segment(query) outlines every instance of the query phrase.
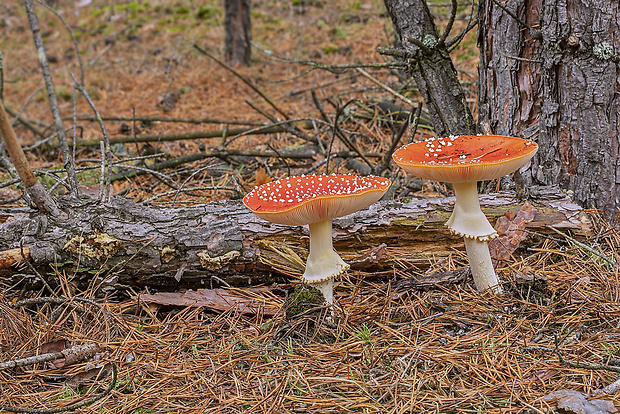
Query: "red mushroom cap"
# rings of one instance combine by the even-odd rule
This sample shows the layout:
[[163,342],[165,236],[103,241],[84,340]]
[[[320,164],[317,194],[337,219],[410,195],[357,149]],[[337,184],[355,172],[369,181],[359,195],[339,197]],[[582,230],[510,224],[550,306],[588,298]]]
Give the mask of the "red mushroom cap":
[[290,177],[267,183],[255,188],[243,198],[243,202],[249,209],[263,219],[279,224],[294,225],[304,225],[344,216],[360,210],[378,201],[389,187],[391,182],[386,178],[374,176],[334,175],[315,175]]
[[493,135],[478,135],[474,136],[454,136],[442,138],[433,138],[426,141],[408,144],[398,149],[393,155],[394,161],[406,171],[418,177],[431,180],[454,183],[480,181],[498,178],[515,171],[529,161],[537,151],[538,146],[535,142],[519,138]]

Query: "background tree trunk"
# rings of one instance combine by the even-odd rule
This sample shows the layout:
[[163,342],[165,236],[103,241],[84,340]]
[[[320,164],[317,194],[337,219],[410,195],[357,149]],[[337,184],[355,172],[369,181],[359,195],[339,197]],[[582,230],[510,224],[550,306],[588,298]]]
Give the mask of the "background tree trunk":
[[249,64],[251,55],[251,32],[250,9],[250,0],[224,0],[225,10],[225,51],[226,59],[229,63],[234,65],[239,64],[245,65]]
[[529,167],[522,170],[524,184],[558,184],[564,189],[572,190],[576,201],[585,207],[603,209],[610,220],[616,219],[620,206],[620,160],[618,156],[620,135],[620,74],[618,53],[620,49],[620,15],[618,11],[618,0],[595,0],[588,2],[569,0],[498,0],[507,10],[520,19],[521,23],[491,0],[481,0],[479,7],[479,45],[481,52],[479,110],[479,121],[488,122],[495,133],[531,138],[539,143],[540,149]]
[[[458,79],[457,74],[445,45],[438,36],[436,27],[425,0],[384,0],[387,10],[403,49],[412,53],[416,57],[409,60],[410,64],[409,70],[416,83],[428,109],[433,123],[434,129],[438,136],[475,134],[476,127],[470,110],[466,102],[466,97]],[[422,43],[429,49],[425,51],[414,44],[404,39],[414,39]]]

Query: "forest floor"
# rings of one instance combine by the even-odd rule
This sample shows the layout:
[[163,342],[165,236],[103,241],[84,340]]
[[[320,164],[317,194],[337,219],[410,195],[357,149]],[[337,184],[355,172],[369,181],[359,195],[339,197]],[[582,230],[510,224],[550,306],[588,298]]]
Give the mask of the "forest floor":
[[[531,236],[498,272],[505,286],[503,295],[478,294],[468,282],[415,289],[405,282],[411,271],[407,263],[376,275],[353,270],[338,283],[333,318],[321,307],[297,316],[286,315],[283,287],[229,288],[227,294],[263,304],[262,308],[245,312],[199,307],[155,306],[139,299],[138,292],[130,292],[124,301],[105,301],[88,291],[76,291],[68,275],[57,273],[57,299],[27,305],[18,301],[51,295],[49,291],[31,292],[0,284],[0,361],[8,361],[88,343],[97,343],[101,349],[85,362],[65,363],[58,361],[0,370],[0,405],[30,409],[53,409],[86,402],[77,412],[118,413],[271,413],[548,412],[553,407],[563,407],[564,412],[605,413],[620,405],[618,394],[592,396],[618,378],[620,354],[620,280],[616,264],[620,258],[620,235],[593,211],[591,234],[579,240]],[[421,98],[397,68],[346,69],[335,65],[390,62],[376,50],[393,44],[392,29],[382,3],[376,0],[303,1],[263,0],[252,2],[253,56],[251,66],[227,69],[193,47],[197,45],[221,60],[224,46],[222,1],[61,1],[54,6],[72,29],[81,51],[82,68],[68,32],[56,16],[39,4],[37,9],[66,128],[70,128],[76,115],[79,138],[99,140],[102,133],[87,102],[79,97],[74,110],[72,73],[80,80],[83,67],[86,89],[102,117],[109,138],[130,140],[113,146],[113,192],[141,203],[190,204],[240,197],[254,186],[286,175],[325,171],[325,152],[319,151],[304,159],[281,156],[307,149],[303,134],[331,141],[335,117],[356,147],[379,164],[403,121],[382,111],[388,101],[410,110]],[[4,104],[23,119],[14,126],[31,162],[43,184],[61,194],[59,154],[49,145],[37,145],[52,132],[50,111],[23,4],[17,0],[0,3],[0,47],[4,63]],[[475,114],[477,49],[473,30],[452,55]],[[83,192],[99,195],[99,142],[75,149]],[[449,194],[444,185],[408,183],[395,194],[402,199]],[[250,129],[277,123],[286,117],[300,120],[295,135],[289,131],[258,135]],[[7,205],[21,202],[8,174],[0,171],[0,201]],[[428,263],[431,270],[448,271],[465,266],[460,245],[451,260]],[[329,171],[362,172],[365,164],[342,157],[332,160]],[[445,25],[451,3],[434,1],[430,4],[440,27]],[[455,33],[467,26],[472,5],[459,4]],[[423,113],[415,140],[434,135]],[[214,138],[192,139],[182,135],[201,131],[222,131]],[[188,161],[182,157],[216,150],[218,154]],[[335,138],[332,152],[354,150]],[[149,143],[137,143],[133,137],[155,136]],[[159,161],[177,161],[173,168],[162,169]],[[246,134],[228,135],[235,128],[250,128]],[[250,151],[276,154],[270,157],[248,155]],[[259,96],[247,83],[259,89],[271,103]]]

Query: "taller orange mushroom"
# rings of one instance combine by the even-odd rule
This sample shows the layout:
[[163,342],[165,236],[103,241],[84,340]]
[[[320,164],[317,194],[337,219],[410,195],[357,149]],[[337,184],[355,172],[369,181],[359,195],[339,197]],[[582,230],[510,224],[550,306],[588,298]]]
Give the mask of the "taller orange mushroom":
[[243,202],[250,210],[260,217],[273,223],[289,225],[308,225],[310,238],[309,253],[303,278],[307,283],[315,285],[323,294],[328,305],[333,303],[333,279],[346,271],[349,267],[333,249],[332,238],[332,219],[350,214],[369,206],[380,199],[390,185],[390,180],[382,177],[368,176],[364,177],[351,175],[315,175],[290,177],[258,186],[244,197]]
[[394,161],[406,171],[418,177],[430,180],[452,183],[456,197],[456,203],[452,214],[446,224],[453,233],[463,236],[471,269],[477,289],[481,291],[490,288],[497,292],[501,291],[497,277],[493,268],[487,242],[498,235],[480,209],[477,191],[477,182],[498,178],[515,171],[527,163],[536,153],[538,146],[535,142],[518,138],[492,135],[478,135],[476,136],[456,136],[441,138],[432,138],[426,141],[408,144],[398,149],[393,155]]

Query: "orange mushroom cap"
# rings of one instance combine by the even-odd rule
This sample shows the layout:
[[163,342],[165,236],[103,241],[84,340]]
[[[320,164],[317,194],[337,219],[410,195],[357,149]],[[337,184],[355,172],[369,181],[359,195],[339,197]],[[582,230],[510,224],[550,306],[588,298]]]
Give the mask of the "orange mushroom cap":
[[398,149],[393,155],[394,161],[406,171],[418,177],[430,180],[454,183],[458,183],[489,180],[501,177],[517,170],[531,159],[538,149],[538,145],[533,141],[512,137],[492,135],[476,135],[474,136],[454,136],[442,138],[432,138],[426,141],[408,144]]
[[290,177],[271,182],[258,186],[244,197],[243,202],[250,210],[260,217],[274,223],[290,225],[303,225],[315,223],[347,215],[362,209],[378,201],[389,187],[391,183],[390,179],[374,176],[336,175],[314,175]]

